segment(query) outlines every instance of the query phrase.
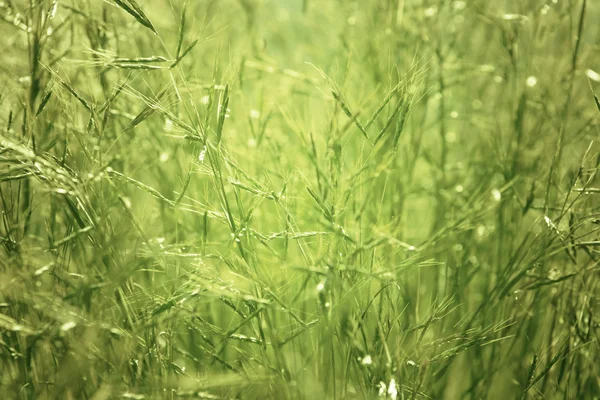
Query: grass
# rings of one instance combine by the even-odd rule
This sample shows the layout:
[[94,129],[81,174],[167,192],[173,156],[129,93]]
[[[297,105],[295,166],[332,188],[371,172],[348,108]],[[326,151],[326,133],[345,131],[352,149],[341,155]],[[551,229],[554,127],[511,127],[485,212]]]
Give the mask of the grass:
[[599,4],[595,1],[406,1],[273,0],[143,1],[8,0],[0,3],[0,125],[0,390],[7,399],[454,399],[600,399],[600,233],[600,107]]

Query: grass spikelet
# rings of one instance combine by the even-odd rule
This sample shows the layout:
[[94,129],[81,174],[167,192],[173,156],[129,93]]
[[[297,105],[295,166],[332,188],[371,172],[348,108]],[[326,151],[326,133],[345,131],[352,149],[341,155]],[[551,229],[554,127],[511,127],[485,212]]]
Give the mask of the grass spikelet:
[[136,19],[139,23],[152,31],[153,33],[158,34],[156,30],[142,9],[139,5],[135,0],[112,0],[116,5],[120,7]]

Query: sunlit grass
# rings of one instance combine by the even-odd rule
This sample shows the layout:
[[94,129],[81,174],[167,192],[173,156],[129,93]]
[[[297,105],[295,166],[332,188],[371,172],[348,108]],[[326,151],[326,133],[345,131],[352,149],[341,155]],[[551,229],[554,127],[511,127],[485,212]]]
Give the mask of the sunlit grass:
[[599,301],[600,220],[599,139],[600,6],[592,1],[342,1],[334,0],[116,1],[94,2],[34,0],[0,2],[2,60],[0,88],[0,391],[6,399],[304,399],[428,399],[597,398],[600,392]]

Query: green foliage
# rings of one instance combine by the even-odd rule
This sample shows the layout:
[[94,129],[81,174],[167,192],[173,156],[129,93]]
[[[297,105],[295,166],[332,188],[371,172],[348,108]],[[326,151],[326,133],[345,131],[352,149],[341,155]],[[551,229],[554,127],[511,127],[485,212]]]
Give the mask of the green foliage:
[[132,1],[15,0],[0,2],[2,60],[0,94],[0,391],[6,399],[378,399],[595,399],[600,393],[600,316],[600,218],[599,138],[600,3],[586,0],[561,1],[289,0]]

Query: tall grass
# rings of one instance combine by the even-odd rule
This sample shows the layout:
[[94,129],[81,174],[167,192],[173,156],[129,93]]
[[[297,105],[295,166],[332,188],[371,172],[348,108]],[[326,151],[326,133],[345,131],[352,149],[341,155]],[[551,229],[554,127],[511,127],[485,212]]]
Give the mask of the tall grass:
[[0,130],[0,392],[5,399],[372,399],[592,399],[600,397],[600,286],[600,195],[599,162],[600,3],[582,0],[560,1],[292,0],[133,1],[11,0],[1,2]]

